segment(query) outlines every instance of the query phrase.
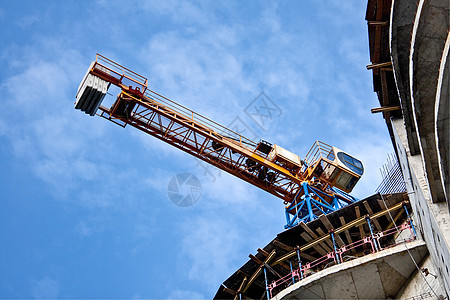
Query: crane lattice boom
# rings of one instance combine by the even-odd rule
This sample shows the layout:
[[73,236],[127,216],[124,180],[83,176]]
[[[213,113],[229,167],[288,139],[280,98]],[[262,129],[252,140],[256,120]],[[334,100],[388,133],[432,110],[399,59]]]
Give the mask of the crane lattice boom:
[[[313,219],[319,214],[332,211],[356,200],[345,192],[351,191],[363,172],[363,168],[361,162],[338,149],[317,141],[303,161],[298,156],[276,145],[263,141],[257,143],[149,89],[146,78],[98,54],[96,61],[92,62],[78,90],[75,107],[91,115],[96,114],[121,126],[131,125],[169,144],[246,181],[284,200],[289,227],[302,220]],[[103,107],[101,103],[111,83],[122,89],[111,108]],[[290,219],[293,214],[294,219]]]

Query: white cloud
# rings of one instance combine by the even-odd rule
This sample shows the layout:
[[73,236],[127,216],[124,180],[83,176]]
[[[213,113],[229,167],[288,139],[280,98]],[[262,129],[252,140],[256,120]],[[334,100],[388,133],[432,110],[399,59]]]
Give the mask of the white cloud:
[[15,22],[19,25],[19,26],[23,28],[32,26],[36,23],[40,21],[41,17],[40,15],[36,14],[34,15],[29,15],[23,16]]
[[31,291],[34,298],[39,299],[57,299],[61,288],[59,282],[47,276],[39,280],[33,280],[32,283]]
[[276,2],[270,2],[272,3],[267,3],[266,7],[263,10],[261,14],[261,19],[263,26],[264,29],[269,29],[271,33],[272,33],[276,34],[281,32],[281,26],[280,17],[278,13],[277,12],[277,6],[278,6]]
[[[115,185],[115,178],[131,175],[127,169],[116,175],[107,159],[110,154],[105,136],[106,122],[92,119],[73,109],[76,86],[85,70],[73,61],[85,61],[77,51],[64,51],[64,40],[44,40],[36,45],[26,47],[25,51],[16,53],[11,59],[12,66],[9,71],[14,73],[0,84],[0,88],[7,97],[0,115],[0,121],[2,125],[1,134],[9,140],[16,156],[27,161],[36,176],[51,186],[51,190],[58,199],[65,198],[70,192],[73,199],[80,197],[83,203],[89,206],[103,206],[112,201],[104,196],[94,192],[78,189],[80,185],[95,183],[104,190],[114,190],[119,188]],[[47,57],[52,52],[59,55]]]
[[229,112],[238,107],[238,100],[243,99],[239,93],[252,91],[254,85],[250,79],[244,77],[242,69],[242,63],[236,54],[226,45],[232,42],[234,29],[222,26],[218,28],[214,27],[194,39],[177,32],[166,33],[152,37],[148,44],[141,52],[141,59],[148,66],[149,74],[154,74],[151,80],[151,86],[158,86],[158,91],[166,95],[170,92],[168,97],[216,121],[218,116],[219,122],[225,120],[231,121],[234,114]]
[[208,290],[211,294],[215,292],[219,284],[227,278],[246,261],[249,253],[254,253],[258,247],[262,247],[272,239],[282,228],[284,220],[283,213],[283,205],[281,200],[226,173],[222,173],[214,183],[207,177],[202,177],[203,193],[199,202],[190,209],[196,213],[189,214],[182,218],[178,224],[182,238],[180,256],[178,260],[183,268],[187,268],[187,275],[192,284]]
[[386,163],[387,154],[392,152],[393,149],[387,134],[385,136],[373,134],[367,132],[364,138],[349,140],[344,145],[342,150],[359,159],[363,162],[364,169],[364,173],[354,190],[352,194],[353,194],[361,199],[374,194],[376,189],[381,182],[382,179],[379,170],[382,165]]
[[[196,174],[203,174],[203,170],[186,154],[154,138],[128,127],[124,130],[99,118],[91,118],[73,109],[75,91],[90,61],[83,56],[84,51],[104,50],[105,54],[148,77],[152,89],[224,125],[243,114],[243,109],[263,89],[283,110],[282,116],[272,122],[269,129],[258,134],[304,157],[313,140],[323,137],[363,161],[367,171],[354,191],[357,196],[369,196],[379,181],[378,170],[391,146],[383,127],[372,125],[367,115],[367,93],[371,93],[370,75],[364,78],[355,70],[364,68],[366,57],[365,45],[355,36],[354,24],[347,15],[362,14],[359,2],[328,1],[317,9],[321,17],[312,16],[312,26],[301,26],[284,18],[283,3],[253,4],[243,10],[240,2],[137,1],[124,6],[122,1],[98,1],[86,10],[96,16],[85,23],[68,21],[75,28],[60,39],[39,36],[39,40],[22,47],[10,45],[2,49],[1,58],[7,63],[6,74],[0,88],[6,99],[0,112],[0,134],[10,142],[12,155],[28,164],[33,174],[51,190],[55,198],[75,203],[89,211],[71,228],[79,238],[94,238],[122,222],[113,214],[133,215],[133,223],[127,230],[133,243],[128,244],[132,255],[148,250],[156,229],[161,230],[169,212],[158,210],[162,202],[143,203],[149,199],[168,202],[166,191],[168,182],[175,173],[186,170]],[[166,238],[182,250],[177,261],[187,268],[189,288],[182,287],[171,294],[170,298],[203,298],[203,293],[215,291],[220,283],[245,262],[248,254],[263,246],[281,230],[284,220],[282,200],[223,172],[214,183],[207,175],[198,175],[203,185],[202,199],[193,208],[174,210],[174,226],[181,235],[177,241],[169,231]],[[36,286],[36,295],[44,295],[44,289],[58,295],[60,286],[48,277]],[[331,21],[335,25],[327,35],[322,34]],[[37,21],[29,18],[29,25]]]
[[176,24],[188,24],[205,25],[209,24],[214,16],[211,14],[210,10],[207,6],[206,2],[189,2],[177,0],[168,0],[170,1],[147,2],[143,4],[145,9],[149,11],[155,11],[160,14],[169,16],[172,22]]
[[[364,17],[365,17],[366,2],[363,1],[353,0],[342,1],[338,0],[333,0],[320,3],[318,10],[322,19],[333,24],[333,28],[343,29],[346,26],[352,25],[356,19],[361,25],[365,23]],[[344,16],[358,16],[357,18],[343,17]],[[365,28],[361,26],[360,28]]]
[[167,298],[168,299],[207,299],[203,295],[195,291],[185,290],[176,289],[171,292]]
[[76,234],[83,236],[91,236],[93,233],[94,229],[93,227],[88,225],[87,222],[83,221],[81,221],[75,226],[74,230]]
[[210,289],[214,289],[227,275],[233,272],[232,263],[238,256],[242,233],[236,225],[220,220],[209,220],[202,218],[197,218],[185,224],[183,232],[182,249],[183,259],[189,261],[190,268],[188,272],[189,279],[202,284]]

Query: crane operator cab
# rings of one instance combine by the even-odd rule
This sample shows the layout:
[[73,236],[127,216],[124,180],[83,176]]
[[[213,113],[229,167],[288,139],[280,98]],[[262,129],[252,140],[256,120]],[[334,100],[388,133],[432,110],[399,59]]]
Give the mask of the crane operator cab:
[[347,193],[350,193],[363,174],[364,170],[361,161],[339,149],[319,141],[316,141],[306,156],[302,161],[299,156],[277,145],[274,145],[262,140],[255,149],[267,157],[267,159],[281,166],[293,174],[308,182],[314,186],[318,186],[321,190],[328,188],[335,187]]
[[319,141],[317,141],[308,153],[304,161],[307,168],[305,171],[308,178],[313,178],[317,179],[321,182],[330,186],[335,187],[347,193],[351,192],[356,184],[364,173],[364,169],[361,161],[353,157],[341,150]]

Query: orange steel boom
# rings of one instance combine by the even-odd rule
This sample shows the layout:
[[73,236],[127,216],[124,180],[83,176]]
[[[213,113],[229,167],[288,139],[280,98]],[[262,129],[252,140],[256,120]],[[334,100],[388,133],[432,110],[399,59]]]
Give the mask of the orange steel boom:
[[[177,103],[149,89],[147,78],[131,71],[101,55],[97,54],[96,61],[92,63],[78,91],[76,107],[87,113],[93,114],[99,109],[98,115],[123,127],[130,125],[139,129],[167,143],[244,180],[284,200],[285,204],[292,203],[297,197],[303,183],[318,184],[326,197],[321,199],[331,203],[331,197],[334,193],[330,188],[339,183],[343,175],[349,174],[355,178],[350,184],[338,186],[343,190],[349,193],[361,175],[351,171],[335,162],[334,148],[318,141],[305,159],[296,164],[289,163],[289,159],[274,159],[272,146],[262,142],[256,143]],[[111,109],[100,105],[106,91],[110,84],[117,85],[121,90]],[[100,87],[104,88],[99,95]],[[95,89],[96,80],[98,85]]]

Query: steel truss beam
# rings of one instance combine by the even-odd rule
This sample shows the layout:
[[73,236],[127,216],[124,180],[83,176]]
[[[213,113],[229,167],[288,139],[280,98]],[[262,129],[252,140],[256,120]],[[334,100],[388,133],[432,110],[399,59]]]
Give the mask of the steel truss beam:
[[[295,175],[290,174],[279,166],[265,160],[252,149],[243,143],[232,138],[223,136],[212,130],[195,122],[184,115],[177,113],[144,95],[140,97],[127,91],[122,91],[114,104],[110,109],[100,106],[100,116],[123,126],[130,125],[155,137],[202,160],[242,179],[282,199],[286,202],[291,202],[299,187],[298,180]],[[256,166],[248,166],[247,159],[251,159],[255,162],[258,162]],[[269,171],[274,174],[270,181],[266,178]],[[128,113],[123,107],[134,107]]]
[[97,59],[89,71],[92,75],[96,76],[120,88],[121,91],[111,109],[101,106],[99,115],[123,127],[130,125],[171,145],[272,194],[284,200],[286,207],[287,228],[293,227],[300,222],[312,221],[320,215],[329,213],[357,200],[351,196],[332,187],[333,182],[328,182],[325,178],[322,183],[316,181],[319,175],[315,174],[321,167],[322,173],[333,168],[342,168],[324,159],[318,160],[322,155],[319,143],[309,151],[315,151],[304,165],[305,169],[295,170],[287,169],[283,163],[268,159],[268,155],[259,151],[256,143],[240,135],[149,89],[147,79],[98,54]]

